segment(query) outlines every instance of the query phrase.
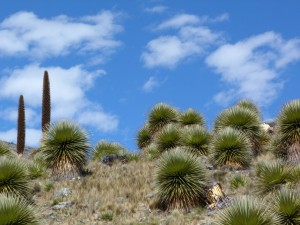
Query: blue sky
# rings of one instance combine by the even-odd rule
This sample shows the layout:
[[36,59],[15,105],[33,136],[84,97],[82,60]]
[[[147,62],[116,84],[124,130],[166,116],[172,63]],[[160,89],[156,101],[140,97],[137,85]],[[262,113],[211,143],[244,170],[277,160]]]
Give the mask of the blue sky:
[[300,45],[299,14],[300,2],[296,0],[284,1],[259,0],[245,1],[213,1],[179,0],[87,1],[39,1],[35,0],[19,1],[13,0],[8,2],[0,0],[1,5],[0,10],[0,139],[15,142],[18,100],[20,94],[24,95],[26,111],[26,145],[38,146],[40,138],[42,77],[44,70],[48,70],[50,76],[52,105],[52,121],[67,119],[77,122],[86,129],[93,144],[102,139],[119,142],[131,150],[137,150],[135,139],[138,129],[143,125],[152,106],[160,101],[173,105],[182,111],[192,107],[204,115],[209,129],[220,111],[242,98],[249,98],[260,105],[264,120],[275,118],[283,104],[292,99],[299,98]]

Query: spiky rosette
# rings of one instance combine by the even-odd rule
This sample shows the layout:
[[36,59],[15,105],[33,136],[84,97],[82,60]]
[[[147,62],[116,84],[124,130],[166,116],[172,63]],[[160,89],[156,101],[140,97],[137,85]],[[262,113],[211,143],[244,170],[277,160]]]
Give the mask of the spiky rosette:
[[[293,100],[285,105],[281,111],[277,121],[277,125],[278,133],[280,137],[282,144],[280,145],[284,146],[284,151],[286,152],[287,160],[292,161],[299,161],[300,159],[300,100]],[[281,149],[276,149],[279,150]]]
[[192,109],[188,109],[180,115],[180,119],[179,119],[181,124],[185,126],[194,125],[206,126],[205,125],[204,119],[202,115],[196,111]]
[[151,144],[152,136],[151,132],[149,128],[149,125],[147,124],[144,126],[138,131],[137,136],[137,147],[138,145],[139,149],[142,149],[146,147]]
[[88,152],[90,146],[88,142],[88,138],[86,133],[77,125],[67,121],[62,121],[54,124],[50,126],[48,130],[44,136],[42,142],[42,153],[44,154],[46,163],[52,170],[52,175],[57,178],[71,178],[80,175],[83,167],[86,163]]
[[215,131],[218,131],[226,127],[230,127],[238,130],[242,132],[250,141],[252,148],[255,152],[257,152],[259,148],[261,143],[260,143],[262,131],[260,124],[260,120],[258,115],[252,111],[246,108],[245,108],[237,106],[230,108],[223,111],[217,118],[215,124],[215,128],[214,126]]
[[217,225],[272,225],[276,224],[274,219],[271,213],[267,211],[265,206],[262,202],[247,196],[236,199],[233,203],[232,203],[230,207],[220,212],[219,216],[217,220]]
[[22,161],[15,159],[0,158],[0,193],[12,194],[27,197],[30,191],[29,181],[28,183],[29,178],[27,172],[25,164]]
[[235,105],[246,108],[252,111],[258,115],[260,118],[260,111],[258,107],[257,107],[255,103],[250,100],[246,99],[243,99],[241,100]]
[[211,155],[211,159],[212,163],[218,166],[222,166],[226,165],[231,166],[237,168],[245,168],[249,166],[251,162],[251,150],[250,145],[247,138],[239,131],[229,127],[226,127],[215,134],[215,135],[210,146]]
[[29,205],[28,202],[21,198],[14,196],[8,196],[4,194],[0,194],[0,224],[7,225],[9,224],[14,225],[37,225],[39,224],[38,220],[36,216],[36,213],[32,206]]
[[0,158],[1,156],[12,157],[13,155],[13,154],[11,150],[8,145],[2,142],[0,142]]
[[149,126],[150,130],[154,133],[159,131],[163,127],[168,124],[171,123],[178,122],[179,116],[179,115],[178,111],[174,108],[166,104],[162,103],[159,103],[155,105],[150,112],[148,118]]
[[157,147],[160,152],[166,151],[166,150],[177,147],[181,145],[181,136],[180,131],[178,126],[174,124],[169,124],[165,126],[158,134],[155,141],[156,141]]
[[101,160],[101,158],[107,155],[112,154],[121,155],[125,154],[125,150],[126,151],[124,147],[118,143],[114,142],[108,142],[103,140],[99,142],[98,142],[94,148],[93,151],[93,160]]
[[198,125],[194,125],[196,126],[189,127],[183,130],[182,133],[182,145],[188,149],[190,151],[198,155],[207,155],[208,153],[208,148],[210,140],[210,136],[208,132],[206,131],[204,127]]
[[179,148],[176,148],[163,153],[157,164],[155,181],[159,200],[168,210],[178,208],[188,209],[192,207],[200,204],[200,199],[203,195],[206,187],[208,183],[207,172],[205,168],[199,158],[193,154],[190,153]]
[[272,211],[274,211],[279,224],[284,225],[300,225],[300,195],[291,190],[285,189],[281,189],[281,190],[274,194],[274,196],[272,204]]
[[290,167],[279,161],[274,161],[276,162],[268,162],[262,163],[257,165],[256,170],[257,179],[256,182],[257,191],[262,194],[275,190],[279,189],[280,187],[288,182],[292,179],[292,171]]

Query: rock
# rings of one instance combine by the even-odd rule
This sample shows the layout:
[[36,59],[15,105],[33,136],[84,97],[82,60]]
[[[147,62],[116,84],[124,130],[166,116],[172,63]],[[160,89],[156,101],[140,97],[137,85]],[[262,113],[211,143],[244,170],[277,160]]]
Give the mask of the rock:
[[213,170],[214,166],[211,164],[207,164],[205,165],[207,169],[212,170]]
[[70,188],[62,188],[59,192],[55,193],[54,196],[55,199],[60,198],[66,197],[70,195],[71,195],[72,192]]
[[107,155],[101,158],[101,162],[104,164],[111,166],[114,162],[118,161],[124,163],[128,162],[128,156],[124,155],[110,154],[108,155]]
[[66,202],[61,202],[53,206],[52,205],[52,209],[57,210],[68,207],[72,206],[73,203],[69,201],[64,201]]

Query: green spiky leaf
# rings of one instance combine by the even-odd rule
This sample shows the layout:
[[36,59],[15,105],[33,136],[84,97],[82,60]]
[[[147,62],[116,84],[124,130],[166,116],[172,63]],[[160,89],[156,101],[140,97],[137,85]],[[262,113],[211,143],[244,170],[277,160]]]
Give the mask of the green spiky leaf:
[[99,142],[98,142],[94,148],[93,153],[93,160],[101,160],[101,158],[107,155],[114,154],[118,155],[122,155],[125,154],[126,151],[124,147],[118,143],[114,142],[108,142],[103,140]]
[[194,125],[206,126],[205,125],[204,119],[202,115],[196,111],[192,109],[188,109],[180,115],[180,123],[185,126]]

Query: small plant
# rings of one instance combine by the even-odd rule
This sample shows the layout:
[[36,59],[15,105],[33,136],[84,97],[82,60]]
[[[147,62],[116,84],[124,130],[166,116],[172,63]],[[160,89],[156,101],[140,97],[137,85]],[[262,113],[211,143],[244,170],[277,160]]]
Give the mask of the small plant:
[[87,156],[89,152],[89,146],[87,134],[79,127],[77,125],[67,121],[62,121],[56,123],[49,127],[48,132],[43,136],[42,143],[42,152],[45,157],[45,162],[47,162],[47,166],[52,169],[52,175],[56,178],[71,178],[81,176],[83,168],[87,160]]
[[54,186],[53,182],[48,182],[44,185],[44,189],[47,191],[49,191],[53,189],[54,187]]
[[272,210],[274,210],[276,216],[279,223],[279,224],[284,225],[299,225],[300,223],[300,198],[299,194],[287,189],[282,189],[275,194],[273,199]]
[[8,145],[2,142],[0,142],[0,157],[3,156],[8,157],[12,157],[13,155],[13,154]]
[[149,127],[152,133],[155,133],[162,129],[164,126],[170,123],[174,123],[178,122],[179,118],[179,114],[178,111],[174,108],[166,104],[162,103],[159,103],[155,105],[150,112],[148,117]]
[[230,185],[232,189],[238,189],[239,187],[243,187],[245,186],[247,181],[246,181],[245,177],[244,177],[240,174],[238,174],[234,176],[230,181]]
[[107,212],[105,212],[101,214],[101,219],[105,221],[112,221],[113,219],[113,215],[114,217],[113,212],[109,211]]
[[112,142],[108,142],[103,140],[99,142],[98,142],[94,148],[93,151],[93,160],[101,160],[102,158],[102,157],[113,154],[118,155],[122,155],[126,154],[126,151],[124,147],[118,143]]
[[46,173],[46,172],[45,168],[40,165],[40,164],[33,162],[31,162],[27,164],[28,175],[30,179],[37,179],[35,178],[43,177]]
[[51,206],[52,204],[52,206],[56,205],[60,203],[60,200],[58,199],[53,199]]
[[250,165],[251,159],[251,152],[250,145],[247,138],[239,131],[229,127],[228,127],[221,130],[215,135],[213,139],[210,147],[211,155],[211,159],[212,163],[218,166],[222,166],[227,165],[236,168],[246,168]]
[[180,115],[180,123],[184,126],[195,125],[204,126],[205,124],[204,119],[202,115],[196,111],[192,109],[188,109]]
[[141,149],[142,149],[150,145],[151,144],[152,136],[151,131],[150,133],[149,125],[147,124],[139,130],[137,134],[137,146]]
[[140,156],[138,153],[131,153],[129,154],[128,155],[128,160],[129,162],[133,161],[137,162],[139,160]]
[[168,210],[176,208],[190,209],[190,208],[200,204],[200,199],[203,195],[206,187],[208,183],[207,172],[202,162],[198,157],[193,154],[180,149],[181,148],[176,148],[163,153],[157,165],[156,174],[155,178],[158,196],[160,203]]
[[247,99],[243,99],[239,101],[236,105],[241,107],[246,108],[252,111],[260,117],[260,113],[259,109],[256,105],[255,103],[250,100]]
[[270,213],[266,209],[262,202],[249,197],[241,197],[243,198],[236,199],[229,208],[227,208],[220,213],[216,223],[218,225],[274,225],[275,223],[274,219]]
[[290,181],[291,177],[290,175],[291,173],[291,169],[283,163],[279,161],[275,161],[277,162],[262,163],[257,165],[256,170],[257,179],[256,181],[256,185],[258,189],[258,192],[262,193],[266,193],[280,188],[283,185]]
[[181,136],[180,131],[177,125],[173,124],[169,124],[165,126],[158,135],[156,141],[157,146],[159,151],[162,152],[163,152],[169,149],[177,147],[181,145]]
[[8,196],[4,194],[0,194],[0,224],[6,225],[7,224],[33,225],[37,225],[40,223],[39,222],[36,216],[37,213],[35,211],[32,206],[31,206],[22,198],[21,198],[14,196]]
[[29,178],[27,174],[26,166],[20,161],[16,159],[12,159],[0,158],[0,193],[13,194],[19,196],[27,197],[29,195],[30,191],[29,182]]
[[300,127],[300,100],[295,100],[286,104],[281,111],[277,121],[278,142],[280,143],[274,151],[283,151],[285,158],[289,161],[300,161],[300,131],[299,133]]
[[261,123],[259,116],[254,112],[253,111],[243,107],[238,106],[234,106],[221,112],[219,116],[217,118],[215,124],[215,128],[214,126],[215,131],[219,131],[224,128],[226,127],[230,127],[234,129],[238,130],[244,134],[249,140],[253,151],[257,153],[260,147],[261,135],[263,133],[260,125]]
[[209,134],[205,129],[204,127],[198,125],[194,125],[183,130],[181,135],[182,139],[182,145],[188,150],[198,155],[207,155],[208,153],[208,148],[210,139],[210,135]]

